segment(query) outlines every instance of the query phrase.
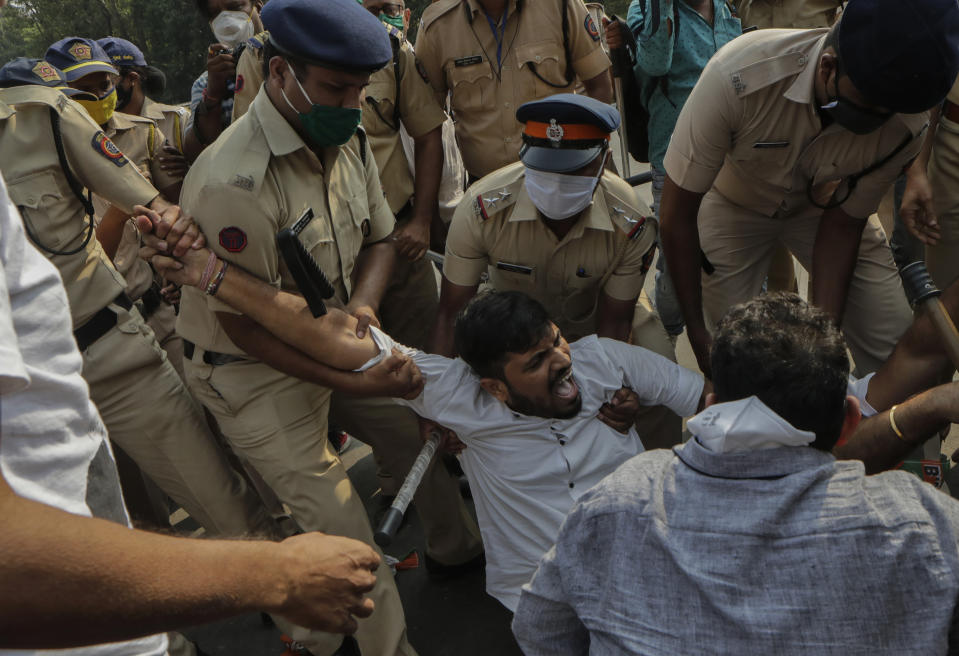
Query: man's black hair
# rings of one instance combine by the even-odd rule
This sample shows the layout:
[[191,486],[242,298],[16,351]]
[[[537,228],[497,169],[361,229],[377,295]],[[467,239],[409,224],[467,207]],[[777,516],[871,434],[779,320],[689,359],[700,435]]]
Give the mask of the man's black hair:
[[121,76],[125,76],[131,72],[136,72],[140,77],[143,90],[146,96],[154,99],[162,94],[165,88],[166,80],[165,74],[158,68],[151,66],[122,65],[118,67]]
[[274,57],[279,56],[285,59],[291,66],[297,79],[302,80],[305,73],[305,64],[296,58],[289,55],[283,52],[273,44],[271,40],[267,38],[264,43],[263,50],[262,72],[264,80],[268,80],[270,76],[270,60]]
[[503,292],[489,291],[474,297],[456,318],[454,332],[454,346],[459,355],[480,377],[506,380],[503,369],[509,353],[523,353],[535,346],[550,331],[550,319],[546,310],[540,303],[524,293],[515,291]]
[[711,362],[714,390],[720,403],[755,396],[796,428],[813,432],[817,437],[811,446],[829,452],[839,437],[844,418],[844,407],[849,371],[849,363],[844,341],[830,314],[808,304],[795,294],[766,294],[731,308],[718,325],[711,353]]

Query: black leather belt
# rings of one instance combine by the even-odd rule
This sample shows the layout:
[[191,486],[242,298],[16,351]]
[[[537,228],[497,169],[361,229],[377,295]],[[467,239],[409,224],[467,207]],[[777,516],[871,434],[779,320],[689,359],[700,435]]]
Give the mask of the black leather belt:
[[[107,306],[102,308],[82,326],[73,331],[80,351],[84,351],[104,335],[117,324],[118,318],[117,314]],[[133,306],[133,301],[122,291],[112,302],[129,311]]]
[[[219,366],[236,362],[245,361],[249,358],[230,354],[226,354],[204,350],[202,359],[204,363],[213,366]],[[196,349],[196,345],[188,340],[183,339],[184,355],[188,360],[192,360]]]

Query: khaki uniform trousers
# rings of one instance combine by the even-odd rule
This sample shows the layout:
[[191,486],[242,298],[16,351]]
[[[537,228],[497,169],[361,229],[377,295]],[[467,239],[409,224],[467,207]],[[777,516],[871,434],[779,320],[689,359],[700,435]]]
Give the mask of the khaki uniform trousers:
[[[811,271],[813,247],[822,211],[812,206],[798,211],[785,218],[771,218],[732,203],[714,189],[705,194],[699,214],[699,234],[702,248],[715,270],[710,276],[703,272],[702,279],[703,300],[707,323],[712,327],[732,305],[751,299],[760,293],[773,249],[779,243],[785,245],[807,270]],[[864,229],[848,294],[842,328],[860,376],[875,371],[890,355],[897,341],[911,323],[912,317],[886,238],[876,217],[871,217]]]
[[157,340],[166,353],[168,359],[180,377],[184,378],[183,362],[184,358],[184,352],[183,339],[174,331],[177,317],[173,305],[162,303],[147,319],[147,323],[153,331]]
[[930,273],[940,289],[944,289],[959,277],[959,124],[942,117],[938,127],[930,162],[929,175],[933,191],[934,205],[941,231],[941,240],[936,246],[925,246],[926,262]]
[[[192,360],[185,361],[187,380],[197,399],[211,411],[234,450],[254,467],[290,511],[303,530],[315,530],[360,539],[376,549],[364,506],[349,480],[346,471],[327,440],[327,423],[331,402],[331,390],[286,375],[257,361],[242,361],[214,367],[202,362],[202,349],[197,349]],[[377,607],[373,617],[359,621],[358,640],[363,654],[415,654],[406,639],[405,619],[393,575],[384,563],[377,571],[377,583],[370,595]],[[392,415],[379,415],[357,406],[353,412],[343,412],[343,427],[361,439],[373,439],[390,465],[395,452],[393,440],[405,446],[407,453],[419,450],[418,432],[401,431]],[[292,638],[306,645],[317,656],[331,654],[342,643],[342,637],[299,628],[283,627]],[[427,535],[434,534],[441,550],[445,542],[466,541],[456,535],[468,534],[457,512],[437,513],[459,523],[445,531],[427,525]],[[442,508],[463,504],[456,487],[445,495],[432,493],[429,499],[422,499],[429,485],[425,482],[415,500],[422,516],[431,499]],[[434,477],[441,466],[427,477]],[[405,462],[407,471],[412,458]]]
[[207,426],[202,413],[138,312],[114,304],[109,307],[118,314],[118,324],[86,349],[83,355],[83,375],[90,388],[90,394],[107,428],[110,439],[120,446],[154,482],[179,504],[208,531],[216,535],[239,536],[253,533],[270,534],[271,521],[260,501],[228,463]]

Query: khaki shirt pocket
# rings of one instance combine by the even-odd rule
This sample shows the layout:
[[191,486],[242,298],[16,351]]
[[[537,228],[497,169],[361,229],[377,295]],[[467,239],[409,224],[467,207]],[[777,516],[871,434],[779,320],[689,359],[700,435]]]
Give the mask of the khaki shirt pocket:
[[392,82],[392,76],[388,79],[381,79],[373,80],[367,88],[366,95],[366,103],[375,115],[392,130],[398,130],[398,116],[394,120],[395,104],[395,86]]
[[[452,96],[451,100],[454,111],[469,113],[470,112],[484,110],[493,101],[489,97],[493,83],[493,76],[488,63],[485,59],[480,63],[460,67],[450,64],[448,70],[449,85]],[[491,102],[484,103],[484,98]]]
[[[299,239],[304,248],[310,253],[328,280],[334,283],[339,276],[339,272],[334,270],[336,260],[335,251],[335,242],[326,216],[321,214],[314,217],[299,235]],[[295,284],[281,257],[281,278],[284,288],[287,288],[287,282],[295,288]]]
[[85,221],[76,221],[77,214],[70,211],[64,194],[57,182],[57,177],[50,171],[41,171],[7,183],[10,197],[19,210],[31,236],[39,239],[42,245],[54,249],[61,250],[74,240],[83,236],[87,225]]
[[573,323],[587,323],[594,322],[599,293],[598,284],[601,278],[597,276],[579,277],[574,274],[567,278],[564,291],[561,311],[566,322]]
[[517,68],[526,68],[529,73],[528,77],[533,86],[527,90],[534,94],[537,99],[560,92],[568,87],[565,77],[565,55],[561,44],[551,41],[542,41],[535,43],[522,45],[516,48]]

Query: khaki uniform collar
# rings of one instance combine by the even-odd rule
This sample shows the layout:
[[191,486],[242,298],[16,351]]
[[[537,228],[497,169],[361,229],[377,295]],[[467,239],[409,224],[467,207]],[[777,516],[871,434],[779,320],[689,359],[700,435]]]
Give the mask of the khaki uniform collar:
[[[585,210],[586,214],[585,218],[581,216],[571,231],[567,234],[566,239],[571,239],[581,236],[587,228],[612,232],[614,228],[605,199],[605,193],[602,178],[594,192],[592,204]],[[539,220],[539,212],[533,204],[523,184],[517,190],[517,200],[508,222],[515,222]],[[604,178],[608,174],[604,171]]]
[[260,89],[251,106],[261,126],[269,147],[273,155],[278,156],[287,155],[308,146],[276,108],[268,95],[264,84]]
[[795,102],[805,104],[815,104],[815,77],[818,70],[820,56],[824,48],[824,43],[827,35],[824,34],[817,42],[813,44],[811,50],[807,55],[807,64],[784,93],[784,97]]
[[15,114],[15,109],[12,107],[0,101],[0,120],[6,119]]
[[117,134],[134,128],[135,124],[128,114],[115,111],[107,123],[101,128],[108,137],[112,137]]
[[141,110],[140,115],[157,121],[161,121],[165,119],[163,112],[160,108],[159,104],[144,95],[143,104]]

